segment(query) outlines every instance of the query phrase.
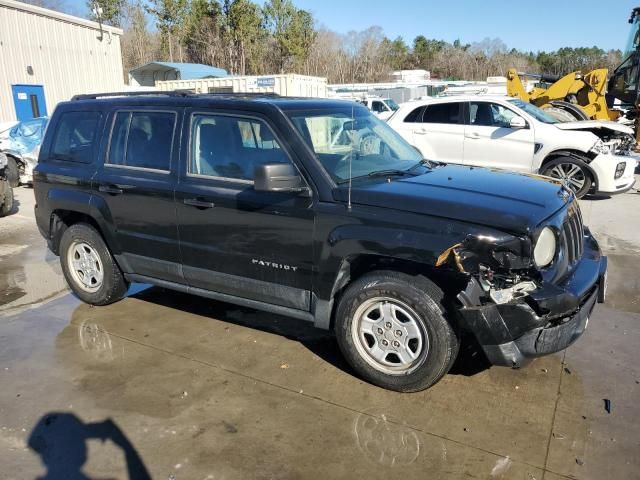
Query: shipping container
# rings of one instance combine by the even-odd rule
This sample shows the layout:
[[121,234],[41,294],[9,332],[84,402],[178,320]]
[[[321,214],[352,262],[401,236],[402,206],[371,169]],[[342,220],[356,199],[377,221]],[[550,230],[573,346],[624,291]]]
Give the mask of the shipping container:
[[179,80],[157,81],[156,86],[159,90],[166,91],[187,89],[200,93],[273,93],[283,96],[310,97],[327,97],[327,79],[323,77],[317,77],[292,74],[283,74],[281,75],[257,76],[241,76],[217,78],[209,78],[190,80]]

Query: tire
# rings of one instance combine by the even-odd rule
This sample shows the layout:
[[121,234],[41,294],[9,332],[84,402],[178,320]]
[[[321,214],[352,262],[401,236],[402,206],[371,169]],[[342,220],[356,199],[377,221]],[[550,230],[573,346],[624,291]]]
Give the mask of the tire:
[[561,109],[565,110],[573,115],[576,121],[582,121],[589,120],[589,118],[581,107],[568,101],[556,100],[551,102],[550,101],[551,106]]
[[124,297],[128,288],[128,284],[101,236],[95,228],[85,223],[79,223],[71,226],[65,230],[62,236],[60,246],[60,257],[63,273],[70,288],[83,302],[95,305],[106,305],[118,301]]
[[14,157],[7,156],[6,176],[12,188],[19,187],[19,169],[16,161]]
[[560,122],[572,122],[578,120],[573,114],[566,110],[556,107],[550,106],[543,109],[545,113],[546,113],[554,119]]
[[14,201],[13,190],[10,185],[7,185],[6,191],[4,195],[4,198],[0,199],[0,217],[4,217],[8,215],[13,211]]
[[445,310],[442,305],[443,293],[434,283],[422,276],[414,276],[392,271],[373,271],[354,281],[341,296],[336,312],[336,337],[343,356],[361,378],[380,387],[401,392],[414,392],[426,389],[438,382],[449,370],[455,361],[459,348],[459,340],[451,325],[445,318]]
[[540,170],[540,174],[563,180],[567,180],[570,187],[578,199],[581,198],[591,190],[593,180],[586,164],[580,160],[569,156],[562,156],[554,159],[543,165]]

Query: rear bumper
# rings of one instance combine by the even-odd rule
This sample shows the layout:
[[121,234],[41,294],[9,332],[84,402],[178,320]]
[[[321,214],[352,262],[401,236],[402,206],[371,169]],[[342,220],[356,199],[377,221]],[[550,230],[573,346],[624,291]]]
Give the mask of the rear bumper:
[[529,294],[526,298],[499,305],[493,303],[476,306],[467,306],[460,310],[466,328],[472,332],[483,349],[489,361],[493,364],[517,368],[526,365],[531,359],[564,350],[578,339],[586,329],[591,314],[596,303],[604,301],[607,264],[607,258],[601,255],[598,245],[590,235],[585,240],[585,250],[582,258],[571,274],[558,285],[544,285]]

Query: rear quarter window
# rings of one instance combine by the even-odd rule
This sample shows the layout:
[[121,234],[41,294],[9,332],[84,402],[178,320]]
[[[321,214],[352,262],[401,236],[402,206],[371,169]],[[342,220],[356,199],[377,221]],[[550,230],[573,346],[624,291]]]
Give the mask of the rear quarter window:
[[98,128],[102,115],[100,112],[81,111],[69,111],[61,114],[57,123],[52,143],[50,155],[51,159],[58,160],[85,163],[91,163],[95,156],[95,149],[98,142]]

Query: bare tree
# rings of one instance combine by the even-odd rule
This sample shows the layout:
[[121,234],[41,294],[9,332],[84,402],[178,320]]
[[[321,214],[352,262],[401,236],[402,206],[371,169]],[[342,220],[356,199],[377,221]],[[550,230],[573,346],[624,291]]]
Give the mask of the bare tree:
[[157,33],[151,33],[148,29],[147,24],[147,20],[144,9],[139,2],[135,1],[127,4],[124,17],[124,32],[121,44],[122,48],[123,64],[126,76],[130,69],[150,62],[159,58],[160,42]]

